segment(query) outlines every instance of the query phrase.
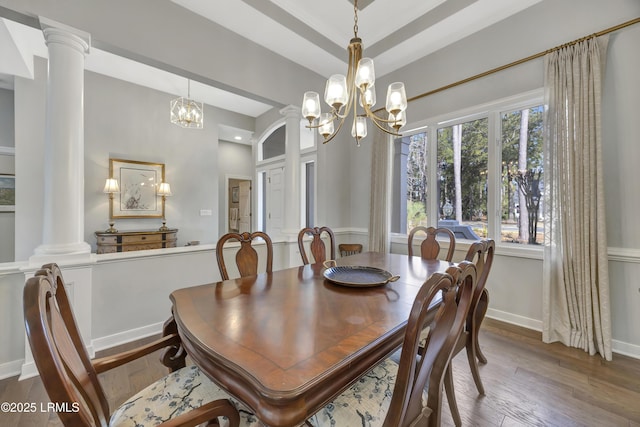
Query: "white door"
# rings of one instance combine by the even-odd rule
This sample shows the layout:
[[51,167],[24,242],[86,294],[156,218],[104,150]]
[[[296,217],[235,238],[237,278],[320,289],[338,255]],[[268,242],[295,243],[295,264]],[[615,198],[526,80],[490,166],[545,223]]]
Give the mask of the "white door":
[[239,184],[239,216],[238,220],[239,228],[239,233],[247,232],[251,232],[251,181],[241,181]]
[[284,167],[269,170],[267,176],[266,213],[266,233],[272,236],[281,234],[283,225],[284,187]]

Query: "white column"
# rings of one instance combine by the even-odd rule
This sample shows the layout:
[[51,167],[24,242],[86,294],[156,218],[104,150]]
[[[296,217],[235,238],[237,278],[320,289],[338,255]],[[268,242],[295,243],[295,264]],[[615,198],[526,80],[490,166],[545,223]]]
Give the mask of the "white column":
[[292,106],[288,106],[279,111],[285,118],[286,129],[285,148],[285,179],[284,216],[283,233],[297,237],[301,227],[301,215],[300,217],[301,205],[300,148],[300,128],[301,112],[300,107]]
[[84,96],[84,60],[90,46],[90,38],[88,34],[44,18],[40,18],[49,56],[46,111],[44,166],[44,211],[42,244],[35,250],[35,256],[30,259],[35,263],[52,256],[90,254],[90,245],[84,241]]

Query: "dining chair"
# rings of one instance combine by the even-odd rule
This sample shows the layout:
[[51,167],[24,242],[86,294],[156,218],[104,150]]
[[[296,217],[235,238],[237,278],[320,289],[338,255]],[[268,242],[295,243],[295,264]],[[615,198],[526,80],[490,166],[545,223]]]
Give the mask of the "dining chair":
[[362,252],[363,246],[360,244],[339,244],[338,246],[341,257],[343,257],[358,254]]
[[236,253],[235,258],[237,267],[241,277],[256,275],[258,267],[258,255],[256,250],[251,246],[254,239],[259,238],[263,239],[266,244],[267,255],[266,262],[266,272],[271,274],[273,261],[273,246],[270,238],[266,233],[259,231],[251,233],[247,232],[239,233],[228,233],[222,236],[218,241],[216,245],[216,256],[222,280],[228,280],[229,277],[224,259],[224,254],[223,252],[225,243],[230,240],[235,240],[240,242],[240,248]]
[[[307,423],[315,427],[346,426],[388,427],[440,426],[443,381],[445,373],[451,359],[453,349],[461,333],[472,299],[476,278],[475,265],[464,260],[459,266],[451,266],[447,273],[434,273],[421,287],[413,303],[405,333],[399,363],[389,358],[378,364],[347,390],[309,419]],[[442,302],[430,326],[424,353],[419,353],[419,342],[430,304],[442,292]]]
[[416,233],[423,232],[426,234],[426,238],[422,242],[420,248],[420,254],[423,259],[437,259],[439,255],[441,247],[436,237],[439,235],[445,235],[449,242],[448,252],[444,260],[451,262],[452,260],[455,249],[455,235],[449,228],[440,228],[417,226],[410,231],[408,238],[408,255],[413,257],[413,241]]
[[[91,361],[78,329],[67,295],[61,271],[56,264],[47,264],[25,283],[23,299],[25,326],[32,353],[43,383],[50,399],[59,410],[58,414],[64,426],[120,426],[125,425],[148,426],[193,426],[222,417],[232,426],[239,426],[240,416],[234,405],[224,395],[218,396],[219,389],[195,366],[185,367],[185,353],[177,333],[164,324],[166,334],[163,338],[133,350]],[[111,413],[104,390],[97,375],[163,348],[165,348],[162,360],[173,372],[142,390]]]
[[[480,327],[488,307],[489,295],[485,285],[492,266],[496,242],[492,239],[484,239],[473,243],[469,248],[465,257],[465,261],[474,263],[478,277],[471,304],[464,328],[454,350],[453,357],[466,348],[467,357],[476,387],[480,395],[484,395],[485,391],[480,376],[478,362],[486,364],[487,360],[481,350],[478,339]],[[445,388],[452,415],[456,425],[461,425],[461,420],[457,406],[453,385],[452,368],[450,364],[445,379]]]
[[315,263],[323,263],[326,259],[326,246],[322,239],[323,232],[329,238],[330,246],[330,259],[335,259],[335,237],[333,232],[329,227],[323,226],[324,227],[303,228],[298,235],[298,245],[302,260],[304,265],[310,264],[304,245],[304,237],[309,234],[313,237],[313,238],[309,246],[310,251]]

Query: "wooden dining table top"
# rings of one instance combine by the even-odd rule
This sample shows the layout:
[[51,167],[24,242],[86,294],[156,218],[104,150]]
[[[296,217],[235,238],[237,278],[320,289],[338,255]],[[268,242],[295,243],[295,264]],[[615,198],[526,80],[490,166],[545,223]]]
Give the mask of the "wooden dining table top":
[[275,427],[295,426],[302,423],[377,363],[401,346],[409,313],[419,288],[432,273],[445,271],[453,263],[404,255],[369,252],[338,259],[338,265],[375,267],[401,277],[397,281],[374,287],[348,287],[330,282],[323,277],[325,267],[321,264],[313,264],[176,290],[170,295],[175,322],[184,346],[195,363],[218,384],[250,407],[265,425]]

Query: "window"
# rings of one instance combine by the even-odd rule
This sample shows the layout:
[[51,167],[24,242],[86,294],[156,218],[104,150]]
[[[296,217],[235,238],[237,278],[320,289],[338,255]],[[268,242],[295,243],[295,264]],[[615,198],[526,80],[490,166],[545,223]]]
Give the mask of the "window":
[[543,125],[543,109],[541,105],[532,108],[500,113],[502,157],[501,176],[502,183],[501,200],[501,241],[521,243],[538,244],[543,241],[542,205],[543,179],[543,145],[542,141]]
[[438,226],[452,228],[459,238],[475,239],[487,237],[487,195],[488,185],[487,181],[488,163],[488,117],[437,128],[437,176],[438,190],[437,194],[438,212]]
[[543,110],[540,92],[535,92],[425,122],[426,126],[394,141],[393,176],[394,195],[392,199],[392,232],[406,234],[417,225],[446,227],[451,229],[458,239],[474,240],[489,237],[499,242],[527,244],[541,244],[544,230],[542,196],[544,191],[543,168]]
[[266,160],[285,155],[285,146],[286,130],[286,126],[283,125],[274,130],[266,139],[262,142],[261,147],[262,160]]
[[302,194],[301,201],[302,207],[301,211],[302,213],[301,218],[303,227],[315,227],[315,161],[309,161],[302,164],[301,175],[302,186],[301,190]]
[[[298,130],[300,134],[300,148],[299,153],[288,153],[286,149],[286,143],[288,135],[286,125],[282,119],[272,124],[258,143],[258,157],[256,161],[257,213],[256,226],[270,234],[276,235],[280,233],[283,226],[285,208],[285,197],[287,189],[285,181],[290,178],[285,174],[288,160],[298,161],[300,165],[300,189],[299,196],[300,222],[299,227],[314,227],[316,210],[316,152],[315,133],[303,126],[307,121],[302,122]],[[297,129],[289,129],[291,133]]]

